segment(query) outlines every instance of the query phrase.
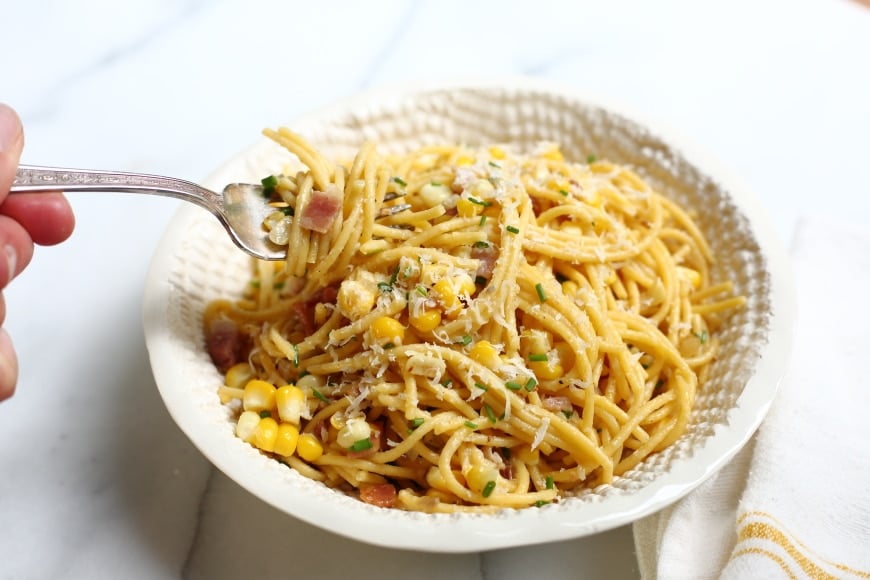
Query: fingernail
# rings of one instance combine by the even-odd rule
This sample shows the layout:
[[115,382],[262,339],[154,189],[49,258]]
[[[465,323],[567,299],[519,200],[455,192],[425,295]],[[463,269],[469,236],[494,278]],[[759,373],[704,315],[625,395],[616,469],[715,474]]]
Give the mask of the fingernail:
[[20,119],[12,108],[0,102],[0,152],[4,152],[10,149],[20,137],[21,129]]
[[3,250],[7,264],[7,285],[15,277],[17,264],[17,254],[13,246],[9,245],[5,245]]

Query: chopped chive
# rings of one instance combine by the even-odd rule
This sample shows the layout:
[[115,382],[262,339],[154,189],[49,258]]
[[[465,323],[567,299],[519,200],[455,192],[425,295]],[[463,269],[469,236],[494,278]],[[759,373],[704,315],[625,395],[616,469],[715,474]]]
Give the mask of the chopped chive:
[[252,280],[248,283],[254,288],[260,288],[260,284],[261,285],[259,280],[253,279],[255,280]]
[[573,415],[574,414],[574,410],[572,409],[569,410],[567,409],[563,410],[562,411],[563,415],[567,418],[565,419],[570,419]]
[[487,248],[489,247],[489,243],[485,241],[475,241],[472,246],[475,248]]
[[518,234],[520,230],[516,227],[511,225],[507,226],[506,225],[506,230],[511,233],[514,234]]
[[387,293],[392,292],[393,288],[392,284],[391,284],[387,282],[378,282],[377,286],[381,292]]
[[484,404],[484,410],[490,422],[494,424],[498,421],[492,409],[488,404]]
[[294,208],[290,206],[282,207],[280,211],[285,215],[288,216],[294,216]]
[[479,224],[481,227],[485,225],[487,218],[487,216],[482,214]]
[[534,503],[535,507],[541,507],[550,503],[549,501],[543,500],[539,500]]
[[263,195],[266,197],[270,197],[273,192],[278,184],[278,177],[274,175],[270,175],[260,180],[263,188]]
[[707,341],[709,337],[707,330],[704,330],[700,333],[693,333],[698,339],[699,340],[701,344],[705,344]]
[[536,386],[537,382],[534,378],[529,378],[527,382],[526,382],[524,386],[525,390],[530,392],[533,391]]
[[428,291],[425,287],[417,285],[419,286],[416,287],[416,291],[419,295],[424,296],[424,297],[428,295]]
[[365,438],[357,441],[352,444],[349,448],[350,451],[357,452],[368,450],[372,448],[373,444],[370,438]]
[[472,341],[472,337],[468,335],[464,335],[460,340],[461,344],[465,346],[469,345]]
[[299,365],[299,350],[297,345],[296,344],[292,344],[293,349],[294,353],[293,357],[293,361],[294,366],[298,367]]
[[547,489],[553,489],[554,487],[554,480],[552,475],[548,475],[545,479],[546,490]]
[[661,379],[659,379],[656,384],[654,388],[654,392],[657,392],[661,390],[665,383],[665,381]]
[[542,303],[546,302],[547,298],[543,287],[541,283],[537,283],[535,287],[540,302]]
[[385,349],[391,349],[395,347],[395,344],[391,342],[388,342],[383,345],[384,350]]
[[548,355],[545,353],[534,353],[529,356],[529,360],[535,362],[547,362],[548,360]]
[[422,418],[418,417],[411,420],[410,423],[411,429],[415,429],[421,426],[424,422],[424,418]]
[[307,370],[302,370],[304,371],[300,371],[298,375],[297,380],[302,378],[310,374]]
[[475,382],[475,387],[479,389],[484,391],[488,391],[488,386],[484,384],[479,382]]
[[568,197],[569,196],[569,192],[563,189],[560,189],[559,192],[562,196]]
[[507,381],[504,386],[510,390],[517,391],[522,389],[522,385],[516,382],[512,381]]
[[483,286],[487,284],[488,280],[488,279],[483,276],[479,275],[477,276],[476,276],[474,281],[476,285]]
[[465,421],[464,424],[467,427],[471,429],[477,429],[477,425],[474,423],[470,421]]
[[489,481],[484,487],[482,491],[483,498],[484,497],[489,497],[492,493],[494,490],[496,486],[496,482],[494,481]]
[[312,388],[313,394],[314,392],[315,397],[326,403],[330,403],[330,400],[321,392],[316,388]]
[[391,286],[395,284],[397,280],[399,272],[399,268],[398,265],[397,265],[390,277],[389,283]]
[[596,161],[596,156],[593,154],[589,154],[586,158],[587,164],[590,164]]
[[262,418],[271,418],[271,412],[268,410],[264,410],[260,412],[259,415]]
[[280,290],[284,288],[285,284],[284,280],[273,284],[273,289],[276,290]]
[[453,381],[449,378],[448,378],[441,382],[441,386],[448,387],[452,382]]
[[468,201],[474,204],[479,205],[484,207],[488,207],[492,205],[492,203],[487,201],[482,201],[477,199],[473,197],[468,197]]
[[492,161],[489,161],[488,164],[493,167],[498,168],[500,169],[501,167],[500,165]]
[[407,184],[404,180],[399,177],[394,177],[393,176],[392,181],[396,183],[402,187],[406,187],[408,185]]

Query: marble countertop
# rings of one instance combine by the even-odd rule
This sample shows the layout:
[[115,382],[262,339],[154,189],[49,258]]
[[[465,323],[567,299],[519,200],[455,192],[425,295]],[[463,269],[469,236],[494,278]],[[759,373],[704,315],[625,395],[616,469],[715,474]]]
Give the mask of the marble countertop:
[[[314,3],[150,0],[55,2],[35,0],[0,6],[0,99],[19,110],[27,130],[26,163],[142,171],[197,180],[258,137],[261,130],[363,89],[404,81],[507,75],[537,76],[615,99],[672,126],[711,152],[756,192],[785,244],[802,215],[870,225],[870,74],[870,10],[847,0],[695,2],[686,1],[534,2],[391,1]],[[0,579],[83,578],[423,578],[480,579],[638,577],[630,526],[576,541],[479,554],[439,555],[394,551],[355,543],[273,511],[211,467],[174,424],[160,401],[149,367],[141,323],[142,289],[151,254],[179,203],[173,200],[120,194],[72,194],[78,229],[66,245],[38,249],[32,266],[6,290],[7,327],[19,351],[21,374],[17,396],[0,405]]]

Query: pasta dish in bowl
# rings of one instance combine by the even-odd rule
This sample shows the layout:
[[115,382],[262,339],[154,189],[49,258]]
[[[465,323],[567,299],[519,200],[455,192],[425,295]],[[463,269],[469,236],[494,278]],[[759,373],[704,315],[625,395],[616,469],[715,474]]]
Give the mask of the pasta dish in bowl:
[[261,180],[276,209],[263,225],[273,243],[289,247],[286,262],[252,262],[224,242],[207,218],[183,209],[157,254],[146,297],[146,331],[157,383],[175,420],[212,461],[240,484],[278,508],[330,530],[338,520],[345,535],[382,545],[443,551],[470,551],[575,537],[626,523],[683,496],[735,453],[758,425],[772,398],[787,347],[789,297],[776,252],[752,207],[673,147],[633,121],[560,90],[520,83],[401,90],[359,98],[265,134],[269,138],[222,169],[210,181]]

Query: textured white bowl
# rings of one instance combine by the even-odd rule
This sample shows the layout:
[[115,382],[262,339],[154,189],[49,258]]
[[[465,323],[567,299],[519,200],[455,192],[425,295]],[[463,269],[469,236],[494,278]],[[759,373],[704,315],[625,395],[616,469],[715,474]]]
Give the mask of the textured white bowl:
[[[725,464],[749,439],[770,407],[784,369],[791,341],[794,302],[785,255],[755,200],[713,163],[668,131],[639,123],[620,112],[564,88],[521,79],[468,83],[437,87],[413,86],[362,94],[288,124],[334,158],[350,158],[364,140],[375,140],[382,152],[399,152],[422,144],[443,143],[482,144],[504,142],[530,147],[542,140],[559,142],[567,159],[584,159],[588,153],[632,166],[662,192],[697,212],[697,219],[718,259],[712,279],[732,279],[739,293],[748,297],[747,307],[733,315],[721,334],[722,348],[710,380],[699,392],[690,427],[679,441],[614,482],[553,505],[522,510],[506,510],[495,515],[431,515],[376,508],[322,486],[269,459],[235,437],[229,411],[218,401],[217,388],[222,381],[205,350],[200,316],[210,299],[238,295],[248,277],[248,259],[231,243],[213,216],[195,206],[183,207],[175,217],[155,254],[145,289],[144,318],[146,340],[157,385],[171,415],[195,445],[225,474],[274,507],[315,525],[361,541],[390,547],[445,552],[465,552],[539,543],[583,536],[626,524],[678,500]],[[220,168],[205,184],[217,190],[232,181],[252,181],[283,167],[290,157],[266,139]]]

